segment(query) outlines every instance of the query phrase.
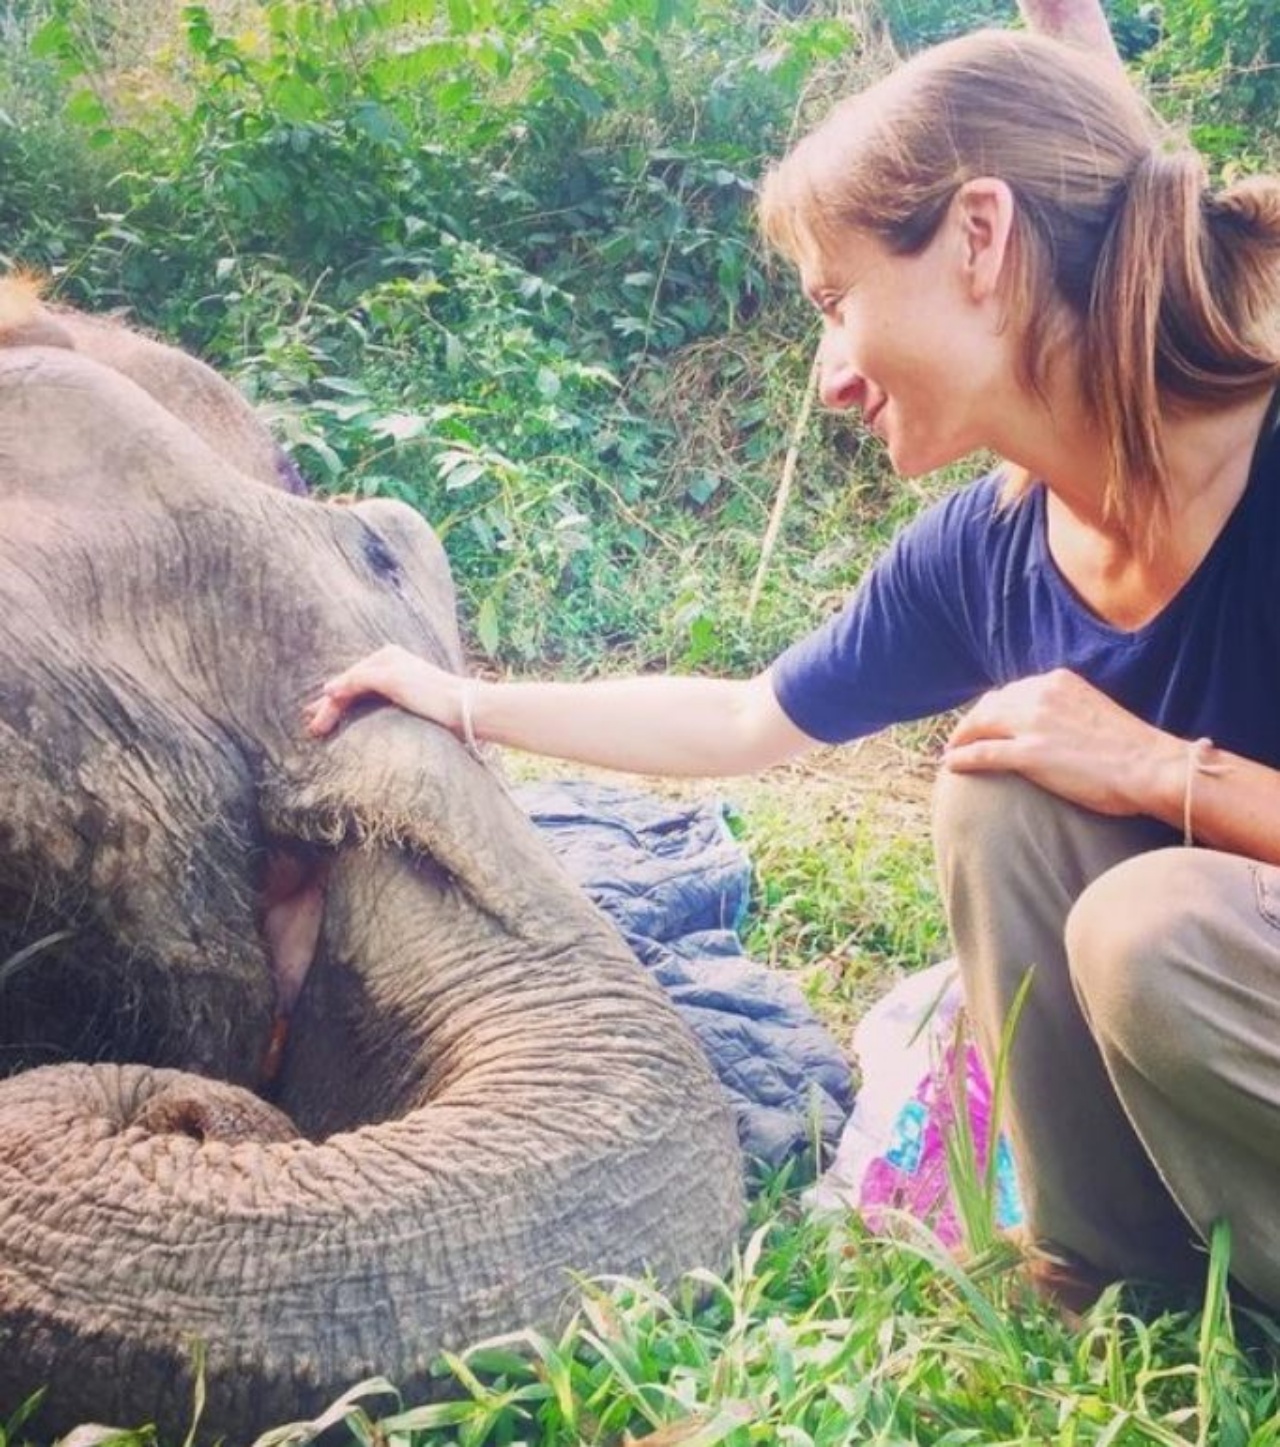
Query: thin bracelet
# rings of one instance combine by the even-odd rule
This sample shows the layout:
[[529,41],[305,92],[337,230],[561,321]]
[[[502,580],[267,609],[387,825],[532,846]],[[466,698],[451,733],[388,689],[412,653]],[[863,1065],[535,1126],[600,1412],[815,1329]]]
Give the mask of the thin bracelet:
[[462,736],[465,747],[473,756],[480,757],[480,748],[474,729],[473,711],[475,688],[475,679],[465,678],[462,682],[460,697],[460,717]]
[[1197,775],[1216,775],[1223,772],[1223,766],[1210,764],[1206,756],[1215,748],[1212,740],[1206,736],[1187,743],[1183,801],[1183,842],[1185,847],[1194,847],[1195,841],[1193,822],[1194,783]]

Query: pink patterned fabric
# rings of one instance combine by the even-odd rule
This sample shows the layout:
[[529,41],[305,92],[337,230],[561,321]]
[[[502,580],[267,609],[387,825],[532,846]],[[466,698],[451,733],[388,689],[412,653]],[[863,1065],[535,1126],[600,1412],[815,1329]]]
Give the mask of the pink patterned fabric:
[[[889,1213],[902,1210],[930,1225],[944,1245],[957,1245],[963,1238],[949,1175],[947,1141],[957,1131],[957,1109],[966,1110],[978,1179],[982,1181],[986,1172],[991,1110],[991,1087],[976,1049],[970,1044],[963,1047],[962,1069],[957,1069],[956,1045],[951,1045],[901,1108],[884,1151],[869,1161],[862,1178],[859,1196],[860,1213],[874,1231],[889,1227]],[[996,1142],[995,1223],[1002,1228],[1017,1224],[1022,1216],[1012,1161],[1003,1135]]]

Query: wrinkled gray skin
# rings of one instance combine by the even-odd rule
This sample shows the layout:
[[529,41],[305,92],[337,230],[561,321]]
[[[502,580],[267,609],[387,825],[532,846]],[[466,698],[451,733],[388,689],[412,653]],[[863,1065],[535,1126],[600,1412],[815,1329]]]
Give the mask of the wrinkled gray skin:
[[[742,1218],[741,1169],[731,1117],[695,1044],[613,931],[559,871],[499,784],[448,732],[387,707],[368,707],[323,743],[303,737],[300,712],[326,676],[381,642],[394,641],[459,666],[450,581],[438,542],[415,514],[391,503],[329,506],[263,484],[275,471],[268,441],[231,435],[246,424],[190,425],[162,377],[150,388],[65,345],[0,345],[0,798],[0,1336],[0,1419],[39,1384],[51,1387],[38,1427],[55,1433],[82,1419],[186,1429],[193,1403],[191,1343],[206,1348],[204,1435],[243,1444],[266,1425],[312,1413],[360,1377],[382,1372],[414,1393],[440,1350],[564,1313],[573,1271],[677,1274],[726,1262]],[[319,950],[296,1003],[269,1111],[255,1097],[280,1001],[262,926],[264,881],[285,856],[313,891],[327,868]]]

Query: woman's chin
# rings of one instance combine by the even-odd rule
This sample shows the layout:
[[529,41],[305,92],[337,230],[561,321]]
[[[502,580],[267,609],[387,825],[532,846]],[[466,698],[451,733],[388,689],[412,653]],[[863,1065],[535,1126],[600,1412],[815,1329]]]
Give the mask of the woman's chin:
[[884,436],[883,442],[891,464],[896,475],[905,479],[914,479],[934,472],[942,468],[961,461],[977,449],[930,445],[919,439],[915,440],[896,437],[891,433]]
[[903,479],[912,479],[926,474],[942,464],[934,460],[932,455],[919,448],[897,441],[892,436],[884,438],[884,446],[895,474]]

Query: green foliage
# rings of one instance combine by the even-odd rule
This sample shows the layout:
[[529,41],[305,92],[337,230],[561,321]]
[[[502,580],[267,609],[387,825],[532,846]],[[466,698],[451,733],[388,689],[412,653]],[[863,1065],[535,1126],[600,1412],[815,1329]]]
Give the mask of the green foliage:
[[799,810],[782,795],[748,810],[742,830],[757,876],[748,946],[752,954],[777,962],[838,961],[847,989],[869,970],[915,970],[939,958],[945,945],[945,932],[927,839],[919,838],[914,817],[912,832],[896,835],[876,801],[833,803],[814,813]]
[[1276,116],[1280,113],[1280,32],[1273,0],[1164,0],[1161,8],[1162,40],[1148,58],[1149,74],[1170,108],[1190,122],[1196,143],[1221,165],[1238,166],[1274,153]]
[[1009,26],[1016,17],[1016,0],[883,0],[881,8],[895,43],[899,49],[909,52],[988,26]]
[[[680,441],[661,413],[671,355],[702,339],[740,332],[767,299],[752,212],[754,176],[791,130],[797,105],[824,66],[840,65],[856,34],[832,14],[787,20],[747,0],[579,0],[561,5],[420,0],[264,4],[250,26],[220,25],[203,5],[183,10],[183,43],[163,85],[141,94],[113,72],[111,15],[83,0],[55,0],[33,48],[69,91],[66,114],[113,180],[99,188],[93,234],[75,233],[59,256],[19,223],[13,249],[51,267],[67,295],[95,305],[123,305],[238,376],[273,416],[306,473],[328,490],[400,497],[421,508],[446,539],[480,646],[507,659],[569,654],[610,637],[652,655],[710,656],[707,616],[691,614],[684,639],[652,634],[662,610],[631,581],[688,552],[715,492],[769,487],[770,447],[755,448],[747,477],[691,477],[677,498],[664,491]],[[16,215],[38,214],[21,191],[29,166],[8,186]],[[781,425],[792,399],[776,397]]]
[[[881,0],[881,7],[895,44],[902,50],[911,51],[988,26],[1007,27],[1017,22],[1017,0]],[[1153,0],[1103,0],[1103,7],[1121,55],[1128,60],[1141,55],[1155,43],[1160,33],[1159,5]]]
[[[303,468],[325,490],[405,498],[446,536],[476,647],[498,660],[587,663],[607,648],[636,661],[729,670],[759,665],[848,588],[886,534],[919,500],[900,491],[888,512],[881,471],[848,424],[816,421],[805,443],[799,488],[760,605],[748,619],[745,599],[808,360],[789,279],[766,274],[753,230],[754,178],[795,131],[799,112],[839,84],[860,43],[838,0],[778,9],[750,0],[341,0],[189,5],[144,68],[133,62],[145,18],[138,0],[38,0],[8,12],[0,79],[0,261],[35,263],[74,301],[124,307],[237,376],[272,417]],[[1144,64],[1220,161],[1254,147],[1259,119],[1275,115],[1275,32],[1265,0],[1165,0],[1158,17],[1144,0],[1111,0],[1110,15],[1127,54],[1145,49],[1159,19],[1165,37]],[[884,0],[896,41],[908,49],[979,23],[1010,23],[1014,0]]]
[[30,52],[37,19],[24,9],[0,10],[0,161],[0,267],[7,269],[21,262],[47,270],[56,269],[91,239],[95,197],[106,187],[108,177],[78,133],[68,130],[62,111],[63,96],[54,71]]
[[24,1426],[38,1411],[45,1394],[43,1390],[38,1390],[14,1408],[6,1420],[0,1423],[0,1447],[16,1447],[24,1441]]

